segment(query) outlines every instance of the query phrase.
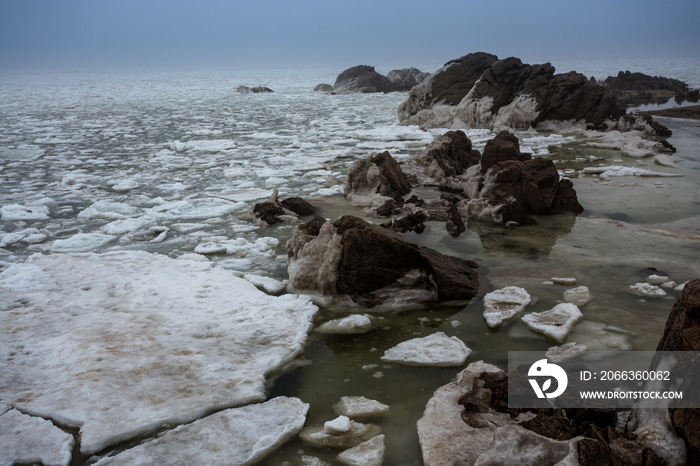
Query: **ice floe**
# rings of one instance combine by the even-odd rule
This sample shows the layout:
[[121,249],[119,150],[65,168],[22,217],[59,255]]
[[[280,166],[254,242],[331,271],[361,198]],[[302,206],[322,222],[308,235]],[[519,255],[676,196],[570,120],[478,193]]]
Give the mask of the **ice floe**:
[[576,323],[583,319],[583,315],[575,304],[568,303],[560,303],[550,310],[538,313],[533,313],[523,316],[521,319],[530,329],[556,341],[560,344],[564,342]]
[[377,435],[377,436],[354,447],[344,451],[337,456],[338,460],[350,466],[379,466],[383,463],[385,450],[384,439],[385,435]]
[[553,277],[549,279],[553,282],[553,283],[563,285],[572,286],[570,285],[575,285],[577,282],[576,278],[570,278],[566,277],[562,278],[558,277]]
[[668,295],[664,290],[657,286],[649,283],[643,283],[641,282],[634,285],[629,285],[629,291],[633,294],[640,296],[652,298],[662,298]]
[[472,351],[465,345],[463,341],[456,337],[449,337],[442,332],[438,332],[425,337],[412,339],[401,343],[387,350],[380,359],[385,362],[393,362],[405,365],[418,366],[437,366],[446,367],[463,365]]
[[570,342],[559,346],[555,346],[548,349],[545,355],[549,362],[557,364],[573,359],[586,352],[589,348],[585,345],[582,345],[575,342]]
[[[264,400],[266,377],[302,353],[317,310],[307,298],[294,295],[268,296],[245,280],[210,263],[171,259],[165,256],[136,251],[125,251],[102,254],[62,255],[33,255],[26,263],[9,266],[0,275],[0,305],[14,307],[12,313],[0,312],[0,332],[5,343],[0,350],[5,365],[0,374],[0,396],[27,413],[53,419],[68,426],[81,426],[81,451],[89,455],[106,447],[168,425],[191,422],[214,410]],[[16,301],[27,303],[16,308]]]
[[599,175],[602,179],[613,177],[629,176],[648,177],[681,177],[684,175],[682,174],[658,172],[640,168],[612,165],[614,166],[587,167],[582,170],[582,174]]
[[484,297],[484,311],[483,315],[486,322],[489,327],[496,328],[520,314],[531,301],[531,298],[525,289],[514,286],[510,286],[488,293]]
[[564,291],[563,296],[563,301],[566,303],[571,303],[577,306],[582,306],[588,303],[593,300],[593,296],[587,286],[581,286]]
[[29,464],[41,463],[45,466],[68,466],[72,457],[72,451],[75,441],[72,435],[54,426],[50,421],[24,414],[17,410],[11,408],[9,404],[0,401],[0,465]]
[[309,405],[295,398],[278,397],[266,402],[221,411],[186,425],[180,426],[154,439],[110,457],[101,459],[94,466],[138,466],[186,464],[190,465],[205,464],[212,466],[236,465],[240,466],[254,464],[286,442],[301,430],[305,422]]
[[326,322],[315,328],[315,332],[330,334],[359,334],[366,333],[382,325],[382,319],[373,316],[368,314],[355,314],[343,318],[335,319]]
[[361,419],[387,416],[390,412],[390,407],[378,401],[369,399],[362,396],[344,396],[333,407],[334,411],[340,415],[346,416],[352,419]]
[[330,429],[327,429],[325,424],[321,426],[314,425],[305,427],[299,434],[300,438],[305,442],[316,447],[325,447],[345,449],[353,447],[378,435],[381,431],[379,427],[373,424],[363,424],[350,420],[348,430],[339,432],[332,425]]
[[80,233],[66,239],[56,240],[51,246],[51,252],[56,253],[73,253],[88,252],[99,248],[117,239],[115,236],[101,234],[99,233]]
[[49,208],[44,205],[28,205],[11,204],[0,207],[0,220],[5,221],[14,221],[18,220],[25,221],[37,221],[49,219]]

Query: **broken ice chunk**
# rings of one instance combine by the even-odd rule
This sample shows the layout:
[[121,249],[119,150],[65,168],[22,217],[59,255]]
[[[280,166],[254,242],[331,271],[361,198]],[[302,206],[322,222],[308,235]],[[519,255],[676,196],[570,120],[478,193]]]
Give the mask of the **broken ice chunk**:
[[344,396],[333,407],[335,412],[353,419],[361,419],[377,417],[388,415],[390,411],[390,407],[377,401],[369,399],[363,396]]
[[538,313],[534,313],[523,316],[521,320],[533,331],[543,334],[559,343],[563,343],[572,329],[574,325],[583,319],[583,315],[575,304],[567,303],[560,303],[550,310]]
[[380,359],[385,362],[394,362],[406,365],[417,366],[462,366],[472,352],[458,337],[448,337],[441,331],[426,337],[409,340],[401,343],[392,348],[388,349]]
[[338,460],[350,466],[381,466],[384,458],[385,449],[384,442],[385,435],[379,435],[371,439],[341,453],[337,456]]
[[489,327],[494,328],[498,327],[520,314],[531,301],[531,298],[525,289],[514,286],[510,286],[488,293],[484,297],[484,311],[483,315],[486,322]]

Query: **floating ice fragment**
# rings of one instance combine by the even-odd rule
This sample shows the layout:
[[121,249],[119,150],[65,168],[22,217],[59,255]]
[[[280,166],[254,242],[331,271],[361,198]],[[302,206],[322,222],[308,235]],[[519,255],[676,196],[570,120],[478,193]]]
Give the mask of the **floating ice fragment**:
[[659,177],[682,177],[682,174],[676,174],[659,172],[638,168],[622,166],[604,166],[602,167],[587,167],[582,170],[582,174],[598,174],[601,178],[605,178],[623,176]]
[[127,192],[136,189],[141,186],[135,180],[131,179],[125,179],[121,180],[112,186],[112,190],[116,192]]
[[79,233],[69,238],[55,241],[51,247],[51,252],[56,253],[75,253],[88,252],[99,248],[115,240],[115,236],[101,234],[99,233]]
[[368,314],[360,315],[356,314],[342,318],[329,321],[322,324],[315,329],[316,332],[330,334],[360,334],[368,332],[376,328],[382,324],[381,320]]
[[37,205],[25,206],[17,204],[9,204],[0,208],[0,220],[5,221],[30,221],[47,220],[49,217],[49,210],[47,206],[43,205]]
[[363,419],[376,417],[380,417],[388,415],[390,411],[390,407],[378,401],[369,399],[363,396],[344,396],[333,407],[334,411],[338,414],[354,419]]
[[651,274],[653,275],[649,275],[646,282],[654,285],[658,285],[661,284],[670,280],[668,276],[663,276],[655,274]]
[[664,298],[667,294],[665,291],[657,286],[647,283],[637,283],[637,284],[629,286],[629,291],[633,294],[640,296],[648,297],[653,298]]
[[556,284],[565,285],[567,286],[576,285],[578,279],[574,278],[564,278],[552,277],[550,280]]
[[567,303],[571,303],[577,306],[582,306],[588,303],[593,300],[593,296],[587,286],[581,286],[564,291],[563,296],[563,301]]
[[550,310],[538,313],[534,313],[523,316],[521,319],[531,330],[542,334],[560,343],[564,342],[576,323],[583,319],[583,315],[575,304],[568,303],[560,303]]
[[333,435],[345,433],[349,431],[351,427],[350,419],[346,416],[342,415],[337,418],[333,420],[325,422],[324,425],[323,432],[327,434]]
[[276,295],[281,293],[285,290],[289,280],[284,280],[280,281],[273,278],[259,275],[251,274],[247,274],[242,277],[257,287],[272,295]]
[[555,346],[548,349],[545,355],[549,362],[557,364],[573,359],[587,351],[587,346],[579,344],[575,342],[571,342],[559,346]]
[[88,220],[97,219],[118,220],[136,216],[141,213],[141,209],[132,205],[124,203],[107,200],[101,200],[94,203],[90,206],[79,213],[77,217]]
[[338,460],[350,466],[379,466],[383,463],[385,451],[384,439],[385,435],[377,435],[377,436],[341,453],[337,456]]
[[400,364],[416,366],[437,366],[446,367],[463,365],[472,351],[458,337],[448,337],[442,332],[437,332],[426,337],[413,339],[400,343],[394,347],[387,350],[380,359],[385,362],[395,362]]
[[104,458],[97,462],[94,466],[139,466],[187,464],[230,465],[247,465],[254,464],[286,442],[299,432],[304,425],[309,405],[295,398],[279,397],[263,403],[221,411],[186,425],[180,426],[150,441],[122,452],[112,457]]
[[496,328],[515,317],[524,310],[527,305],[531,303],[531,298],[525,289],[514,286],[510,286],[488,293],[484,297],[484,311],[483,315],[488,326],[492,328]]
[[325,447],[346,449],[357,445],[376,436],[380,433],[380,429],[376,425],[370,424],[364,424],[349,420],[350,426],[346,432],[332,434],[325,431],[323,426],[309,426],[304,428],[299,435],[302,440],[316,447]]

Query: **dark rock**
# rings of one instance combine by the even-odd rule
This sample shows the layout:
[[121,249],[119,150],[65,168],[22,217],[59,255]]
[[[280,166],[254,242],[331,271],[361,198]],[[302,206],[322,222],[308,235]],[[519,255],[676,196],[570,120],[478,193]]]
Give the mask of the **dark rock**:
[[301,198],[297,197],[293,197],[281,201],[280,204],[285,208],[293,212],[298,215],[302,216],[315,214],[316,210],[314,206],[307,201]]
[[442,172],[442,176],[455,176],[463,174],[468,168],[478,163],[481,157],[479,151],[472,149],[472,142],[463,131],[450,131],[441,136],[437,136],[428,146],[424,151],[417,155],[420,160],[420,164],[426,166],[436,165]]
[[271,89],[263,86],[252,87],[243,86],[239,86],[236,90],[237,92],[242,93],[268,93],[275,92]]
[[420,207],[424,204],[424,200],[420,199],[419,199],[415,194],[403,202],[406,204],[410,204],[408,203],[414,204],[418,207]]
[[[663,335],[655,351],[700,351],[700,279],[695,279],[686,283],[682,292],[674,304],[667,321]],[[673,368],[672,379],[677,376],[683,380],[682,384],[676,389],[690,394],[678,403],[679,409],[670,409],[672,424],[677,434],[685,441],[687,449],[687,464],[700,464],[700,409],[690,408],[686,406],[697,406],[699,394],[697,388],[700,384],[700,376],[696,369],[700,363],[696,358],[688,358]],[[652,363],[652,367],[657,367],[660,358],[657,354]]]
[[403,196],[409,194],[412,188],[407,176],[403,172],[397,161],[387,151],[353,163],[348,172],[345,189],[346,196],[351,199],[357,194],[367,195],[375,194],[392,198],[398,202],[403,202]]
[[325,92],[329,93],[334,91],[334,87],[332,85],[323,83],[315,86],[313,90],[316,92]]
[[339,74],[333,87],[336,93],[355,93],[353,92],[364,93],[391,92],[394,86],[391,80],[375,71],[373,66],[360,65],[348,69]]
[[280,217],[287,214],[284,208],[279,203],[272,201],[264,201],[266,202],[259,203],[254,206],[253,211],[256,217],[264,221],[269,225],[273,225],[284,221]]
[[645,104],[660,103],[665,103],[673,97],[680,101],[689,100],[684,97],[686,96],[690,97],[691,90],[685,82],[675,79],[663,77],[645,75],[641,73],[626,71],[624,72],[620,71],[616,77],[609,76],[603,83],[612,90],[618,98],[621,104],[625,106],[636,106]]
[[572,212],[578,215],[584,211],[583,207],[579,202],[571,180],[564,178],[565,179],[560,179],[555,197],[552,202],[551,207],[551,211],[557,212]]
[[428,74],[415,68],[407,68],[403,69],[390,71],[387,75],[387,77],[393,84],[393,91],[408,91],[413,87],[421,83]]
[[318,236],[321,228],[326,222],[325,218],[315,215],[309,222],[302,224],[298,226],[298,230],[300,230],[311,236]]
[[381,206],[375,209],[378,216],[384,217],[388,217],[392,215],[400,213],[402,209],[402,205],[393,199],[389,199]]
[[417,211],[417,212],[409,214],[382,224],[381,225],[382,227],[391,229],[403,233],[410,231],[414,231],[419,234],[425,230],[424,222],[429,218],[423,211]]
[[481,170],[484,173],[495,164],[504,161],[511,161],[515,160],[524,162],[530,158],[529,154],[521,154],[519,147],[519,142],[516,136],[512,133],[508,131],[501,131],[497,136],[487,142],[484,149],[484,153],[480,160]]
[[443,255],[430,249],[418,246],[397,233],[383,227],[370,224],[359,218],[350,216],[344,216],[333,224],[341,237],[342,253],[338,268],[337,291],[342,294],[365,294],[392,284],[412,270],[423,270],[434,279],[438,300],[464,300],[473,298],[478,290],[478,278],[475,270],[477,266],[474,262]]

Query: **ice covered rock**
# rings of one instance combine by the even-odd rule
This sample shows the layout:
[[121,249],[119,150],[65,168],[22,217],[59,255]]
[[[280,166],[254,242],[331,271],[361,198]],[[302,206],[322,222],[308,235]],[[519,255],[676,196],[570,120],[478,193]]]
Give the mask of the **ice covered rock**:
[[399,202],[403,202],[403,196],[407,195],[412,189],[409,181],[396,160],[387,151],[371,156],[366,159],[356,160],[349,168],[345,186],[345,194],[352,204],[367,207],[378,207],[389,199]]
[[[133,250],[101,254],[63,255],[33,255],[26,263],[13,265],[0,272],[0,308],[4,309],[20,299],[28,303],[10,313],[0,311],[0,355],[5,364],[0,374],[0,397],[25,412],[52,418],[65,425],[81,427],[81,451],[88,455],[115,444],[173,424],[188,423],[218,409],[265,400],[266,377],[302,353],[317,310],[306,298],[294,295],[268,296],[245,280],[210,263],[175,259]],[[51,313],[44,312],[50,301]]]
[[330,334],[359,334],[366,333],[382,325],[382,320],[368,314],[361,315],[357,314],[325,322],[319,326],[315,328],[315,332]]
[[588,303],[593,300],[593,296],[587,286],[581,286],[564,291],[563,296],[563,301],[566,303],[571,303],[577,306],[582,306]]
[[10,466],[16,464],[31,464],[40,463],[46,466],[68,466],[72,457],[72,451],[75,442],[72,435],[61,430],[53,425],[50,421],[24,414],[12,408],[6,403],[0,401],[0,464]]
[[401,343],[387,350],[380,360],[386,362],[393,362],[405,365],[418,366],[438,366],[442,367],[457,366],[463,365],[472,351],[465,345],[463,341],[456,337],[448,337],[442,332],[438,332],[425,337],[412,339]]
[[337,456],[339,461],[350,466],[379,466],[383,463],[385,450],[384,441],[385,435],[377,435],[377,436],[354,447],[344,451]]
[[575,342],[570,342],[559,346],[555,346],[548,349],[545,355],[549,362],[557,364],[573,359],[580,355],[585,353],[588,349],[586,345],[582,345]]
[[44,205],[28,205],[11,204],[0,207],[0,220],[5,221],[34,221],[47,220],[49,217],[49,208]]
[[100,234],[102,233],[79,233],[66,239],[56,240],[51,246],[51,252],[56,253],[75,253],[88,252],[97,249],[110,243],[116,239],[115,236]]
[[488,293],[484,297],[484,311],[483,315],[488,326],[492,328],[496,328],[520,314],[531,301],[530,296],[525,289],[514,286],[510,286]]
[[478,291],[478,278],[474,268],[478,266],[471,261],[444,255],[425,247],[420,247],[391,230],[372,224],[354,216],[344,216],[332,224],[317,216],[312,221],[298,227],[286,246],[289,258],[288,274],[291,280],[287,290],[326,296],[339,296],[348,295],[354,300],[373,305],[392,299],[405,299],[409,301],[453,300],[471,299]]
[[347,431],[336,433],[327,432],[323,426],[309,426],[304,428],[299,435],[302,440],[316,447],[325,448],[325,447],[334,448],[345,449],[353,447],[380,434],[380,428],[373,424],[363,424],[350,420],[350,426]]
[[641,282],[634,285],[629,285],[629,291],[633,294],[640,296],[652,298],[664,298],[667,294],[664,290],[657,286],[653,285],[649,283],[641,283]]
[[342,415],[337,418],[333,420],[325,422],[324,425],[323,432],[330,435],[343,434],[348,432],[351,428],[351,424],[350,419],[346,416]]
[[583,315],[575,304],[567,303],[560,303],[550,310],[538,313],[534,313],[523,316],[521,319],[530,329],[536,332],[541,333],[559,343],[564,342],[576,323],[583,320]]
[[243,466],[256,463],[293,437],[303,428],[309,406],[296,398],[278,397],[264,403],[250,405],[238,408],[224,410],[198,420],[190,424],[180,426],[152,440],[113,456],[99,460],[94,466],[137,466],[187,464],[192,465],[205,463],[212,466],[237,465]]
[[362,419],[386,416],[390,411],[390,407],[375,400],[372,400],[362,396],[344,396],[332,407],[337,414],[346,416],[352,419]]

